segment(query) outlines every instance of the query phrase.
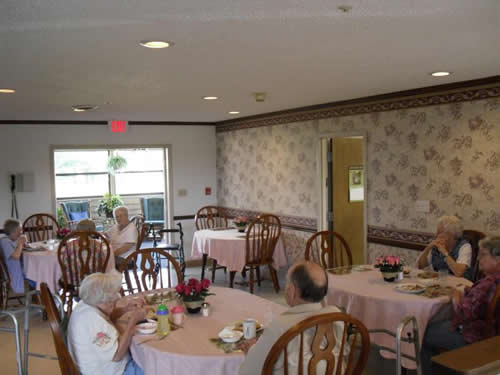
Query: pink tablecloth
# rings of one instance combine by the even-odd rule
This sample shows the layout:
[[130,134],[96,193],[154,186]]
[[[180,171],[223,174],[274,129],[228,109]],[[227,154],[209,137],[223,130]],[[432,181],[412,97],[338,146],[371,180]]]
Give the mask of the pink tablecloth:
[[286,306],[280,305],[243,291],[229,288],[211,287],[209,291],[217,294],[206,298],[210,305],[210,316],[204,317],[200,314],[187,314],[183,329],[171,331],[168,337],[160,341],[152,341],[139,345],[141,341],[146,339],[142,336],[135,336],[131,345],[131,352],[134,359],[144,371],[145,375],[161,375],[165,374],[188,375],[206,374],[229,375],[237,374],[240,366],[244,359],[243,353],[226,354],[208,339],[215,338],[222,329],[233,322],[247,318],[255,318],[265,326],[276,316],[287,310]]
[[[389,283],[384,281],[379,270],[375,269],[371,271],[359,272],[353,272],[349,274],[337,275],[329,274],[329,287],[327,299],[328,303],[345,308],[347,313],[362,321],[368,329],[386,329],[395,333],[397,327],[402,319],[408,316],[415,316],[418,324],[419,336],[421,343],[428,323],[435,313],[445,305],[450,303],[450,298],[445,296],[431,299],[421,295],[400,293],[394,289],[397,283]],[[389,347],[395,349],[395,338],[384,334],[371,334],[372,343]],[[460,284],[471,285],[468,280],[448,275],[445,279],[446,285],[453,286]],[[413,344],[402,343],[402,349],[403,353],[414,356]],[[411,369],[415,368],[415,362],[403,358],[402,362],[404,366]],[[405,279],[400,283],[416,282],[416,279]],[[391,357],[386,351],[383,356]],[[403,337],[407,337],[405,332]]]
[[[26,278],[35,281],[37,284],[37,289],[39,289],[42,282],[45,282],[53,293],[57,293],[59,289],[58,282],[62,275],[57,256],[57,249],[55,250],[51,250],[32,252],[23,251],[23,265]],[[115,268],[115,262],[113,254],[111,254],[105,271],[108,272]],[[32,243],[31,246],[36,248],[37,247],[46,248],[45,243]]]
[[[218,264],[227,267],[229,271],[242,271],[245,265],[245,248],[246,244],[245,237],[245,233],[241,233],[234,229],[220,231],[206,230],[195,231],[193,239],[191,258],[201,258],[205,253],[211,258],[216,259]],[[273,257],[273,266],[276,270],[287,265],[286,257],[282,239],[280,237],[276,246]]]

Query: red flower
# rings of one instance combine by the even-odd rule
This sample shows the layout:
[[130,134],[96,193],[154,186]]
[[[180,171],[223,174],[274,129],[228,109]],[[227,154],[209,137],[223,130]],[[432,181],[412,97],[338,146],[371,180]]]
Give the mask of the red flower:
[[184,283],[180,283],[182,284],[178,284],[175,289],[178,294],[182,294],[184,291],[185,287]]
[[197,285],[195,285],[194,289],[197,295],[198,294],[202,291],[202,286],[199,282]]
[[210,281],[206,278],[201,281],[201,287],[204,289],[208,289],[210,286]]
[[186,285],[184,289],[184,295],[187,296],[191,295],[192,291],[192,287],[188,285]]
[[187,286],[188,285],[192,287],[194,287],[200,282],[197,279],[193,278],[189,279]]

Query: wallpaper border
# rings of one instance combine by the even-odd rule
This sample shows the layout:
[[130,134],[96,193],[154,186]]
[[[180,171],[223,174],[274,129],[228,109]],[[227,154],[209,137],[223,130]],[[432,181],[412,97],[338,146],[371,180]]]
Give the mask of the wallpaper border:
[[386,94],[351,100],[335,102],[312,106],[298,108],[265,114],[218,122],[216,126],[216,133],[226,132],[236,130],[315,120],[337,117],[369,113],[438,105],[500,97],[500,75],[483,79],[429,87]]

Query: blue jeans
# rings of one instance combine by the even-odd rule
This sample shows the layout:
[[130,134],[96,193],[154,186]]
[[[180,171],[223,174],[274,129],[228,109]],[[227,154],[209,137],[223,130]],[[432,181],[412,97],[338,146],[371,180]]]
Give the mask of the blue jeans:
[[142,369],[137,365],[135,361],[131,358],[127,364],[125,370],[124,369],[123,375],[144,375],[144,373]]
[[467,343],[461,333],[457,331],[450,331],[452,321],[448,320],[434,322],[429,324],[426,330],[421,351],[422,370],[422,374],[427,375],[432,375],[432,362],[431,360],[432,356],[439,354],[442,350],[451,350],[465,346]]

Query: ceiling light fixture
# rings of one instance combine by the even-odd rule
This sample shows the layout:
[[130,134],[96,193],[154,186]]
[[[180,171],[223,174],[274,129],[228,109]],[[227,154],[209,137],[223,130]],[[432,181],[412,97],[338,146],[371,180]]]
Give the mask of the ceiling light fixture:
[[99,107],[96,105],[75,105],[71,107],[74,112],[84,112],[96,110]]
[[231,111],[227,113],[232,114],[234,115],[235,114],[240,114],[240,112],[238,111]]
[[437,77],[441,77],[448,76],[452,73],[451,72],[443,71],[438,71],[430,73],[432,75],[430,76]]
[[216,100],[219,98],[216,96],[204,96],[203,99],[206,100]]
[[166,48],[172,46],[173,46],[173,42],[167,41],[142,41],[141,40],[140,45],[147,48],[158,49]]
[[15,93],[16,90],[13,89],[3,88],[1,90],[0,88],[0,93],[9,94]]

